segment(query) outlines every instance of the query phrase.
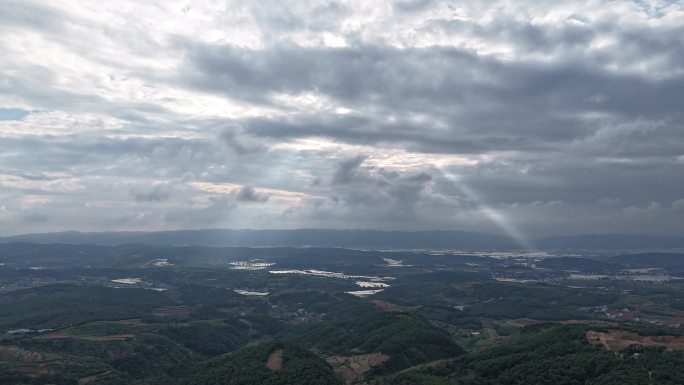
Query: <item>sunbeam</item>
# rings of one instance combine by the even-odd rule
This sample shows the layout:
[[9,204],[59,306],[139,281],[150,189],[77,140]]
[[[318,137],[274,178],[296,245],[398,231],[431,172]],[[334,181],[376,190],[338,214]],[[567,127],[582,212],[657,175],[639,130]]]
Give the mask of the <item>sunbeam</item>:
[[535,246],[525,234],[513,224],[511,220],[505,214],[500,211],[495,209],[485,202],[483,198],[473,190],[463,183],[459,177],[450,173],[444,173],[445,178],[451,182],[453,186],[457,189],[470,201],[493,223],[505,234],[517,243],[522,248],[529,251],[535,249]]

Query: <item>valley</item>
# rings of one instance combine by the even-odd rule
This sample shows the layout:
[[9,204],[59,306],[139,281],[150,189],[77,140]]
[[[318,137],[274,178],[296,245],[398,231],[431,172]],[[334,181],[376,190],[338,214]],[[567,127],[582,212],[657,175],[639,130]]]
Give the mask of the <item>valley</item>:
[[[568,376],[597,359],[604,366],[587,370],[585,383],[618,384],[622,372],[646,369],[666,384],[675,384],[684,377],[681,367],[684,325],[684,254],[572,255],[506,253],[391,250],[381,251],[328,248],[254,248],[132,245],[112,246],[1,244],[0,257],[0,384],[257,384],[261,383],[342,384],[517,384],[513,372],[536,378],[525,357],[541,354],[559,366],[559,376]],[[480,366],[507,352],[497,376]],[[541,345],[565,341],[550,353],[541,353]],[[622,356],[641,357],[627,362]]]

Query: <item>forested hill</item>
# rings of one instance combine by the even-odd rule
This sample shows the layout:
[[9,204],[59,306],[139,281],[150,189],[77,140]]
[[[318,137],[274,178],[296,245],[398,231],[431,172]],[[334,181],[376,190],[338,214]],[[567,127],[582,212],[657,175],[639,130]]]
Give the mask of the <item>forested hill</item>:
[[648,348],[637,344],[619,352],[607,350],[588,341],[585,335],[589,327],[582,325],[566,325],[540,324],[523,329],[520,335],[491,349],[415,368],[379,380],[376,385],[602,385],[681,385],[684,378],[683,355],[681,351],[666,351],[661,348]]
[[328,363],[311,352],[293,344],[276,342],[271,342],[248,348],[214,359],[199,366],[175,381],[174,385],[324,385],[335,385],[342,384],[341,380],[337,377]]

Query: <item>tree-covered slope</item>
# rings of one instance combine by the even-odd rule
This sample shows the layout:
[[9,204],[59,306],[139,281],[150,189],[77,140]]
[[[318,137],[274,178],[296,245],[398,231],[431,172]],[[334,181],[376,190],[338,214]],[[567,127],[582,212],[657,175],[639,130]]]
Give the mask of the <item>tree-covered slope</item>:
[[209,361],[199,365],[184,376],[176,381],[176,385],[330,385],[341,384],[330,366],[323,360],[312,353],[294,344],[277,342],[270,342],[238,351]]
[[289,338],[299,343],[329,354],[350,355],[368,353],[382,353],[390,356],[390,360],[384,366],[384,370],[399,370],[420,363],[463,354],[463,350],[453,342],[447,333],[433,326],[424,318],[414,313],[372,311],[364,314],[347,317],[340,315],[317,324],[305,325],[289,334]]
[[525,329],[522,334],[505,343],[484,351],[459,357],[440,364],[402,373],[379,380],[376,385],[433,385],[437,384],[480,385],[645,385],[651,384],[674,385],[684,383],[683,353],[636,346],[617,352],[609,351],[589,343],[585,335],[588,326],[576,325],[555,326],[539,325]]

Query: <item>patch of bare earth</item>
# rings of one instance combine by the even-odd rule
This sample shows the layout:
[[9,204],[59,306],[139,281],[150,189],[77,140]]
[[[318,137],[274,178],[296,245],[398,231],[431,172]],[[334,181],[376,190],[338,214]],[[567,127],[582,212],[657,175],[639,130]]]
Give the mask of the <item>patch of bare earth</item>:
[[284,350],[280,349],[272,352],[269,356],[266,363],[267,368],[274,371],[280,370],[282,368],[283,358],[283,351]]
[[669,335],[657,336],[643,336],[633,333],[621,331],[600,332],[596,331],[587,331],[586,337],[589,342],[602,345],[607,350],[615,351],[621,350],[633,345],[640,345],[646,347],[663,347],[667,350],[684,350],[684,336],[673,336]]
[[11,346],[0,346],[0,360],[3,361],[8,361],[14,359],[15,359],[20,356],[20,352],[19,348]]
[[28,352],[22,356],[22,361],[27,362],[36,362],[41,361],[43,360],[43,356],[41,353],[35,352]]
[[391,311],[395,310],[398,306],[397,305],[390,302],[385,301],[381,300],[373,300],[369,302],[371,303],[379,308],[384,311]]
[[51,370],[49,368],[41,366],[22,366],[20,367],[16,367],[11,370],[17,372],[18,372],[26,375],[30,377],[37,377],[43,375],[50,374]]
[[351,384],[361,379],[363,375],[374,367],[381,365],[389,360],[390,357],[381,353],[372,353],[347,357],[343,356],[333,356],[326,361],[332,365],[336,373],[342,377],[346,384]]
[[138,327],[142,327],[147,325],[148,324],[144,323],[139,319],[126,319],[117,321],[120,324],[127,326]]

